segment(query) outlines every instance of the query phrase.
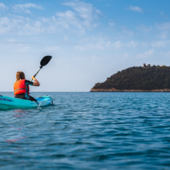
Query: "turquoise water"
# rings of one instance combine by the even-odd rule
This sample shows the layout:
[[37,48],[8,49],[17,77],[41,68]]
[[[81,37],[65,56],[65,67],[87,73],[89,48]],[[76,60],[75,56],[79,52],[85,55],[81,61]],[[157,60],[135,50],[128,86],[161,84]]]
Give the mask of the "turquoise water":
[[[143,169],[166,170],[170,169],[170,93],[31,93],[35,97],[47,94],[54,98],[54,106],[44,108],[25,110],[16,110],[0,111],[0,169],[35,170],[39,169],[90,170],[103,170],[122,169],[141,170]],[[3,95],[12,96],[12,93],[0,93]]]

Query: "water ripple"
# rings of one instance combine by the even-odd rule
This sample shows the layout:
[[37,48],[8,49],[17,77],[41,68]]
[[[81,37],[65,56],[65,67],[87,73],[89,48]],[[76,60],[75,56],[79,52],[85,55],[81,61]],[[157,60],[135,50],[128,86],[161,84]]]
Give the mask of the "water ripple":
[[[28,170],[35,169],[73,169],[94,170],[98,169],[102,170],[123,169],[139,170],[148,169],[163,169],[165,170],[170,168],[170,93],[49,93],[54,99],[54,105],[49,107],[36,109],[24,110],[19,109],[15,110],[0,111],[0,148],[0,169],[24,169]],[[45,93],[34,93],[33,95],[37,97]],[[12,93],[4,93],[4,95],[12,96]]]

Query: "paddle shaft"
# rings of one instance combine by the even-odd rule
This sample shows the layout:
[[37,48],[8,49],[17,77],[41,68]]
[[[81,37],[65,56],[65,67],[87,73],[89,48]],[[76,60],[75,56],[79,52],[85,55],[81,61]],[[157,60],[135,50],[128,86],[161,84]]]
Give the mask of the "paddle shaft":
[[[38,74],[42,67],[40,67],[36,74],[34,76],[35,78],[37,74]],[[30,80],[33,81],[33,80],[34,79]]]
[[[36,77],[36,76],[43,66],[47,65],[51,59],[53,57],[51,56],[47,56],[43,57],[43,58],[40,63],[41,66],[40,67],[36,74],[33,76]],[[30,80],[33,81],[33,80],[34,79]]]

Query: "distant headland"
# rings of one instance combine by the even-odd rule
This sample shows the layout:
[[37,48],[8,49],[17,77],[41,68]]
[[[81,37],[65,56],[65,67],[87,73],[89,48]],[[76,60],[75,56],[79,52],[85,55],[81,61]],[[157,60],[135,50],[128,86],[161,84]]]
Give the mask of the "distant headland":
[[94,87],[91,90],[91,92],[170,92],[170,67],[165,65],[157,66],[153,65],[152,67],[149,63],[147,66],[144,62],[143,66],[127,68],[127,69],[120,71],[108,78],[105,82],[101,83],[96,83]]

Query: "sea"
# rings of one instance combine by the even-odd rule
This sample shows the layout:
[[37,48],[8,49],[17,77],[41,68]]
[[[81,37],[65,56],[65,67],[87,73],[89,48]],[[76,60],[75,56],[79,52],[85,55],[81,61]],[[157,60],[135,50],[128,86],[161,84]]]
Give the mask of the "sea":
[[[37,97],[45,95],[50,95],[54,100],[54,105],[48,107],[32,109],[19,109],[0,111],[0,170],[61,170],[170,170],[170,93],[166,92],[88,92],[35,92],[30,95]],[[13,97],[13,93],[2,92],[0,94]]]

